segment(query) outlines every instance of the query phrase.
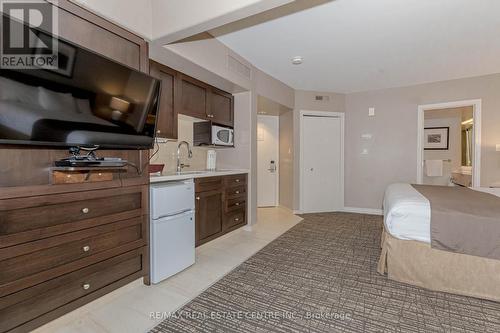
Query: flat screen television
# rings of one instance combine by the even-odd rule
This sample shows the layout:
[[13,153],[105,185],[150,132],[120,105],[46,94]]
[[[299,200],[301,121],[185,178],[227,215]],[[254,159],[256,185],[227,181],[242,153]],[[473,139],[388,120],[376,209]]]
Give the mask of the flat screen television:
[[[57,147],[86,146],[98,146],[102,148],[121,149],[147,149],[153,147],[160,91],[160,81],[146,74],[123,65],[63,39],[58,39],[58,65],[56,69],[0,69],[0,144],[37,145]],[[54,38],[39,31],[38,38]]]

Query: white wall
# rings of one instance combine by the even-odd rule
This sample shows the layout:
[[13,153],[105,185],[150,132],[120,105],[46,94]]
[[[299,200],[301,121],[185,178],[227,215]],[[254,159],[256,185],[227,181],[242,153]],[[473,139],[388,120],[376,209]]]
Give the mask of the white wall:
[[282,113],[279,117],[279,203],[280,205],[292,210],[294,209],[294,151],[293,112],[291,111]]
[[112,22],[142,37],[147,40],[151,40],[153,35],[152,12],[153,14],[152,4],[152,0],[142,0],[138,1],[134,0],[69,0],[89,10],[94,12]]
[[[432,83],[414,86],[348,94],[346,98],[346,169],[345,181],[346,189],[346,206],[355,207],[381,209],[384,191],[389,184],[396,182],[415,182],[417,169],[417,109],[418,105],[475,99],[482,99],[482,136],[481,185],[487,186],[500,179],[500,154],[495,151],[495,144],[500,142],[500,74]],[[376,117],[368,117],[368,107],[376,107]],[[360,138],[363,133],[373,134],[372,141]],[[360,154],[363,148],[369,149],[369,153],[365,155]]]
[[273,8],[293,1],[291,0],[188,0],[152,0],[153,4],[153,38],[162,44],[168,44],[220,26]]
[[148,40],[156,40],[160,43],[166,44],[186,38],[197,34],[271,9],[293,1],[292,0],[202,0],[79,0],[69,0],[94,12],[110,21],[127,29]]

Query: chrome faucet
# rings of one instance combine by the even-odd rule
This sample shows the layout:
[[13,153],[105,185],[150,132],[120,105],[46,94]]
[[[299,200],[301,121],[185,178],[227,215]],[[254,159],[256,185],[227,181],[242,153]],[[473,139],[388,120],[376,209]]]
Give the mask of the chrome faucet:
[[177,173],[178,173],[182,172],[182,168],[184,167],[188,167],[190,166],[186,164],[182,164],[180,161],[180,149],[183,144],[187,146],[188,154],[188,158],[192,158],[192,151],[188,142],[184,141],[182,141],[178,144],[177,153]]

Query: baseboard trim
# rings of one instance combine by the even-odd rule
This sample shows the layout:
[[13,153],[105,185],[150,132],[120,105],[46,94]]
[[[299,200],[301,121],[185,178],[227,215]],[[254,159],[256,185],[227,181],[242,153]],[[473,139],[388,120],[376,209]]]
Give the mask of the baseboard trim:
[[292,211],[294,215],[298,215],[302,214],[302,211],[300,210],[294,210]]
[[382,209],[363,208],[353,207],[344,207],[343,211],[345,212],[354,213],[364,214],[377,215],[383,215],[383,213]]

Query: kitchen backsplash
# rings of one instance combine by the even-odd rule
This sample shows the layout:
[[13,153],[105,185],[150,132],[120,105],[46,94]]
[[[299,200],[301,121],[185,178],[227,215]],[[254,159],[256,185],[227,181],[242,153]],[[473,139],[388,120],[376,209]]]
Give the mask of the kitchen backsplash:
[[175,172],[177,163],[177,151],[178,143],[184,140],[190,143],[193,154],[192,158],[188,159],[187,148],[183,145],[181,148],[181,163],[191,165],[187,167],[183,170],[205,170],[206,166],[206,161],[207,151],[210,148],[200,147],[193,147],[193,124],[197,119],[183,115],[179,115],[178,122],[178,140],[170,140],[166,143],[156,143],[154,149],[150,151],[150,155],[159,147],[158,153],[151,159],[151,164],[165,164],[164,173]]

